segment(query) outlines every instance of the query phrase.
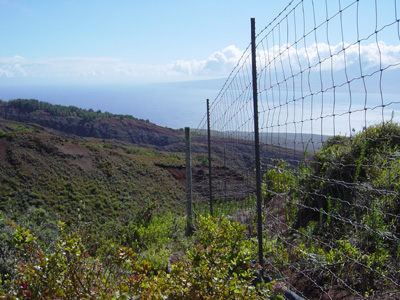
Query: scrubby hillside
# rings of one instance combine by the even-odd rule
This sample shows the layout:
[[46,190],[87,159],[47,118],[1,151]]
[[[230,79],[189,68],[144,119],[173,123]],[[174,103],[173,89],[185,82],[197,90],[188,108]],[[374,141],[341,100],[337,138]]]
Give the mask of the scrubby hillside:
[[31,207],[41,207],[55,214],[61,219],[69,223],[78,221],[78,215],[81,220],[89,220],[94,223],[100,223],[112,218],[124,218],[137,208],[149,202],[156,201],[165,209],[172,209],[178,212],[182,210],[184,198],[184,187],[172,176],[167,167],[182,167],[183,161],[178,154],[166,153],[119,142],[64,135],[59,136],[50,130],[39,126],[7,121],[0,121],[0,209],[10,212],[20,213]]
[[48,103],[36,100],[18,99],[5,102],[0,100],[0,118],[21,122],[38,124],[43,126],[61,131],[65,133],[86,137],[92,137],[104,139],[115,139],[136,144],[147,144],[159,146],[164,146],[183,141],[182,131],[161,127],[151,123],[147,120],[140,120],[128,115],[117,115],[106,112],[87,110],[72,106],[53,105]]
[[[185,206],[183,153],[162,151],[153,147],[143,147],[120,141],[78,137],[36,125],[2,120],[0,124],[0,245],[1,281],[0,294],[15,300],[18,296],[45,294],[58,299],[67,299],[72,295],[87,295],[91,293],[102,300],[109,295],[139,296],[157,299],[169,294],[170,299],[221,299],[225,297],[276,299],[289,287],[309,299],[394,299],[398,296],[399,258],[400,124],[391,122],[370,127],[352,137],[336,137],[329,139],[319,151],[295,168],[283,160],[265,173],[263,185],[265,202],[263,225],[264,278],[280,279],[255,287],[260,281],[259,265],[251,261],[257,257],[254,226],[256,210],[240,207],[229,217],[239,219],[248,227],[242,227],[225,219],[195,217],[197,229],[194,238],[184,236],[186,220],[182,217]],[[223,158],[215,156],[216,177],[229,173],[238,191],[243,189],[241,175],[221,167]],[[194,174],[207,178],[203,151],[199,151],[194,167]],[[233,149],[242,149],[244,155],[250,146],[239,142]],[[196,137],[193,144],[200,150],[206,146]],[[56,220],[67,221],[67,227],[60,222],[61,231],[57,231]],[[157,207],[163,212],[156,217]],[[42,276],[50,280],[36,280]],[[68,235],[65,231],[78,230]]]

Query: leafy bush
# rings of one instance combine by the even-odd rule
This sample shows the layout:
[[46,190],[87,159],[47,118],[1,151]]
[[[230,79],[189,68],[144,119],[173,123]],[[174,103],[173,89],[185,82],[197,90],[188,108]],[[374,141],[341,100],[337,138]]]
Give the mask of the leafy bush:
[[15,248],[18,252],[19,261],[15,268],[16,276],[0,283],[0,298],[7,299],[229,299],[282,299],[273,284],[259,283],[256,287],[254,283],[256,270],[250,266],[249,261],[254,255],[255,245],[250,241],[244,239],[245,228],[237,223],[231,223],[226,218],[216,219],[209,217],[200,217],[199,228],[195,236],[199,244],[188,249],[188,259],[172,265],[170,272],[155,270],[149,262],[140,259],[131,248],[108,244],[108,254],[97,257],[90,255],[82,240],[82,235],[76,232],[65,233],[65,223],[59,222],[60,238],[53,249],[46,249],[29,229],[18,225],[12,225],[13,231],[11,238]]
[[290,190],[294,187],[295,179],[293,170],[289,169],[289,163],[281,159],[280,159],[276,167],[271,166],[263,176],[263,198],[271,198],[277,194],[284,193],[288,194]]
[[326,141],[307,166],[302,164],[297,172],[295,183],[290,177],[283,162],[277,168],[270,170],[265,177],[266,196],[272,197],[274,193],[288,193],[289,187],[294,187],[292,202],[286,200],[286,220],[287,230],[283,229],[284,235],[269,235],[263,246],[269,262],[274,266],[279,266],[279,272],[291,277],[293,267],[313,273],[310,277],[321,286],[344,286],[350,291],[364,297],[375,291],[397,287],[400,252],[398,217],[400,213],[399,191],[400,181],[400,125],[391,121],[369,127],[351,137],[336,136]]
[[0,137],[4,136],[8,135],[7,134],[4,130],[0,129]]

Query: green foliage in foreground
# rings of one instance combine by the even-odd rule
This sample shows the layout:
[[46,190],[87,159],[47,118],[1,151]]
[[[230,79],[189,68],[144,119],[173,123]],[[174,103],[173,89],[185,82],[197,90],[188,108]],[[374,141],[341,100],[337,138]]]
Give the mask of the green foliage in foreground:
[[255,255],[255,245],[249,240],[244,239],[245,227],[224,218],[200,217],[197,231],[194,237],[195,245],[188,241],[187,256],[172,266],[169,272],[154,268],[148,261],[139,259],[140,255],[131,248],[104,243],[101,247],[109,250],[100,255],[91,255],[82,233],[75,232],[67,233],[64,223],[59,222],[59,238],[54,247],[48,248],[42,244],[31,230],[9,221],[5,227],[3,218],[3,229],[8,228],[7,239],[14,248],[18,262],[14,267],[15,275],[3,274],[0,284],[0,298],[5,299],[283,299],[277,295],[279,289],[274,288],[274,284],[254,283],[256,270],[250,266],[249,262]]
[[271,200],[277,212],[276,204],[282,198],[285,204],[286,221],[284,233],[271,231],[265,233],[264,254],[271,266],[277,266],[279,271],[276,275],[271,268],[271,273],[276,276],[293,276],[293,266],[301,271],[310,273],[309,277],[321,287],[345,286],[346,290],[361,297],[366,297],[378,291],[383,293],[397,288],[400,277],[400,233],[399,229],[400,197],[400,124],[392,122],[388,122],[369,127],[351,137],[336,136],[326,141],[322,148],[313,157],[309,163],[303,161],[297,169],[290,169],[287,163],[280,161],[276,167],[269,169],[264,178],[264,195],[267,205]]
[[[311,167],[311,176],[303,190],[311,196],[301,200],[306,205],[311,207],[300,212],[304,220],[299,220],[298,225],[305,225],[306,215],[310,216],[309,221],[319,221],[319,226],[315,227],[317,234],[336,239],[351,238],[357,240],[356,246],[370,253],[389,251],[395,258],[399,253],[399,228],[398,217],[400,213],[400,204],[399,200],[400,188],[400,127],[398,123],[386,122],[386,123],[369,127],[351,138],[337,137],[328,141],[321,150],[316,154],[314,163]],[[318,208],[319,213],[310,210]],[[350,225],[356,223],[356,227]]]

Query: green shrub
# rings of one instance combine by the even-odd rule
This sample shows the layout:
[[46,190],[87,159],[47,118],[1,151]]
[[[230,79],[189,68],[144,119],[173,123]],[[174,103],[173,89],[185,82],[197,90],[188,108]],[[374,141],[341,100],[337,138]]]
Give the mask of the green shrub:
[[108,244],[108,254],[99,258],[91,256],[82,242],[82,236],[78,233],[65,233],[65,224],[59,222],[60,238],[55,247],[50,251],[39,244],[37,239],[30,230],[18,225],[13,227],[12,240],[19,253],[20,262],[14,267],[17,272],[14,278],[0,282],[0,298],[5,299],[188,299],[282,299],[274,288],[274,284],[262,284],[254,285],[255,273],[248,263],[254,255],[254,244],[244,239],[244,227],[236,223],[229,222],[226,218],[216,219],[209,217],[201,217],[199,224],[199,229],[195,235],[201,244],[188,250],[188,260],[172,265],[170,273],[161,270],[154,272],[150,262],[140,261],[137,254],[130,248],[117,246],[116,244]]
[[0,130],[0,137],[8,135],[7,134],[7,133],[1,129]]
[[276,167],[270,166],[266,172],[263,177],[263,199],[269,199],[277,194],[284,193],[288,194],[290,190],[294,187],[295,183],[295,179],[293,170],[289,169],[289,163],[281,159],[280,159]]
[[[311,177],[300,187],[304,194],[302,202],[311,209],[304,209],[300,216],[299,227],[306,226],[308,221],[316,221],[321,217],[317,210],[325,214],[322,219],[324,224],[327,220],[326,214],[333,216],[338,215],[357,222],[362,222],[363,216],[372,212],[368,208],[375,202],[376,211],[382,210],[386,211],[385,224],[392,223],[391,215],[400,213],[400,206],[394,198],[398,197],[400,176],[399,150],[400,146],[400,128],[399,124],[391,122],[386,123],[369,127],[350,138],[337,136],[328,140],[321,149],[315,154],[313,163],[311,165]],[[382,193],[385,189],[395,193]]]

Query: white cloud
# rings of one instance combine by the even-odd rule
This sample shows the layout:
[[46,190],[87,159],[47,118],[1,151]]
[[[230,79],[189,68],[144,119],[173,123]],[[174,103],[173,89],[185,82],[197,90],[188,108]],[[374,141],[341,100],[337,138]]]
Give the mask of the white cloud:
[[203,60],[181,61],[183,60],[176,61],[169,65],[170,69],[177,75],[179,74],[184,75],[206,77],[216,77],[227,76],[236,64],[243,52],[239,50],[239,49],[232,45],[225,48],[221,51],[217,51],[211,54],[207,59]]
[[[186,61],[180,60],[163,65],[146,65],[136,64],[128,60],[117,58],[97,57],[99,58],[75,57],[32,59],[16,56],[8,58],[0,58],[0,78],[23,78],[28,80],[33,78],[37,79],[62,80],[66,79],[81,82],[89,81],[96,82],[151,82],[205,79],[223,77],[227,77],[243,55],[243,51],[232,45],[213,53],[207,59]],[[384,68],[390,65],[396,65],[400,63],[400,46],[387,45],[383,42],[366,45],[359,45],[340,44],[332,46],[323,43],[313,44],[306,48],[302,47],[295,48],[288,45],[278,46],[265,50],[258,50],[258,64],[263,67],[272,68],[278,72],[292,72],[296,74],[310,67],[310,71],[329,70],[333,67],[334,71],[341,71],[345,65],[349,68],[359,66],[360,56],[363,68]]]
[[258,54],[262,61],[266,61],[266,65],[282,70],[287,71],[291,69],[295,74],[309,68],[312,70],[319,70],[320,66],[323,71],[332,69],[336,71],[342,70],[346,67],[351,67],[355,65],[359,66],[360,60],[364,70],[382,65],[382,69],[392,64],[394,66],[400,63],[400,45],[395,46],[387,45],[383,42],[373,43],[367,45],[340,43],[331,47],[325,43],[313,44],[307,47],[297,47],[289,45],[284,45],[280,47],[276,46],[264,51],[259,51]]
[[116,58],[101,58],[73,57],[38,59],[30,59],[18,56],[7,58],[0,58],[0,77],[17,78],[42,78],[61,79],[66,78],[78,80],[86,79],[95,81],[100,80],[120,81],[124,82],[129,81],[166,81],[185,80],[220,77],[227,76],[236,63],[242,53],[239,49],[234,46],[230,46],[220,51],[215,52],[204,60],[196,60],[188,61],[180,60],[164,65],[147,65],[135,64],[127,60]]
[[120,78],[134,76],[138,76],[141,74],[136,74],[139,69],[133,64],[124,60],[115,58],[97,58],[75,57],[40,59],[29,59],[18,56],[10,58],[0,58],[0,76],[16,78],[22,77],[23,78],[73,78],[79,80],[87,78],[96,79],[102,79]]

